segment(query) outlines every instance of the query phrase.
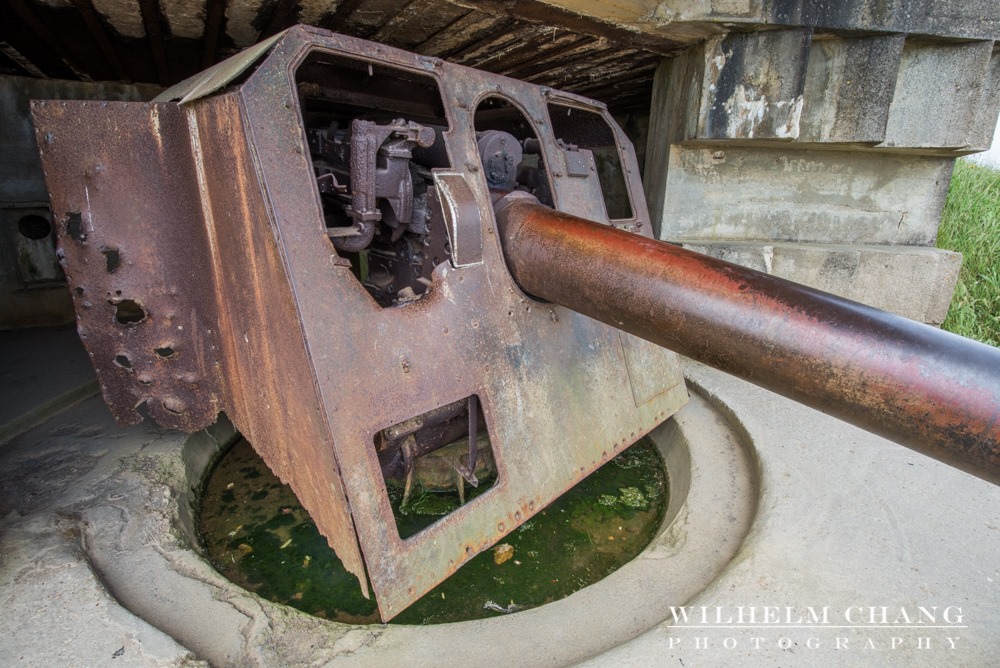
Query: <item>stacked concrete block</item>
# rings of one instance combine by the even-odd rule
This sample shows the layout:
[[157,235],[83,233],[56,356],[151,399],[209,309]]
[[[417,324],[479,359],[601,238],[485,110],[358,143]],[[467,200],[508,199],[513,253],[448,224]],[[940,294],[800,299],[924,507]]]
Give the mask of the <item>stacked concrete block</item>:
[[988,148],[1000,108],[1000,57],[992,41],[945,41],[895,35],[837,35],[801,28],[712,36],[662,64],[657,73],[645,159],[645,189],[659,237],[933,324],[944,321],[961,260],[955,253],[933,248],[955,157]]

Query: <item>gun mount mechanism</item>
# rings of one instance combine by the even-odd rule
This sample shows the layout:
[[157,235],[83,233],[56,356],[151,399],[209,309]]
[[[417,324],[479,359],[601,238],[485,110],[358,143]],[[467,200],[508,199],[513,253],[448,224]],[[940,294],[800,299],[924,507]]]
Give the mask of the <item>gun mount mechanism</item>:
[[[374,589],[382,617],[387,620],[681,407],[687,396],[676,355],[656,342],[856,422],[991,480],[1000,480],[1000,352],[821,293],[653,241],[632,147],[603,106],[590,100],[311,28],[295,27],[167,91],[151,103],[33,102],[33,116],[59,233],[59,252],[76,304],[79,334],[93,359],[106,401],[120,423],[136,423],[147,413],[162,426],[190,431],[208,426],[224,410],[280,478],[288,482],[348,570]],[[460,487],[480,484],[476,466],[488,461],[498,474],[494,487],[414,536],[400,538],[387,500],[386,479],[409,480],[421,457],[466,442],[453,463]]]

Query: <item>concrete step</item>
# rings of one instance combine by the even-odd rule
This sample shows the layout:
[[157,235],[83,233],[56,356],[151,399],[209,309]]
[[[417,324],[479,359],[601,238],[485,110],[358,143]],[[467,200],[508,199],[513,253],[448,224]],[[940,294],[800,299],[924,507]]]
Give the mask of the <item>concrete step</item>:
[[[659,224],[660,239],[732,240],[929,246],[933,244],[950,181],[953,159],[907,155],[871,154],[854,151],[825,151],[743,147],[706,148],[674,146],[662,151],[667,171],[656,181],[657,172],[647,166],[646,190],[654,225]],[[652,153],[647,154],[647,164],[655,159]]]
[[673,241],[689,249],[800,283],[934,326],[940,326],[946,316],[963,257],[954,252],[932,248],[901,246],[857,246],[832,244],[766,243],[674,239]]

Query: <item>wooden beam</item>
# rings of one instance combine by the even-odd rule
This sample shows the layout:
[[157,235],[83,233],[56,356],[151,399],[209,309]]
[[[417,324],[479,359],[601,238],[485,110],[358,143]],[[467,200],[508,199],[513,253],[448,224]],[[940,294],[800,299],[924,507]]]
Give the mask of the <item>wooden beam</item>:
[[508,24],[509,20],[505,18],[498,18],[492,15],[471,10],[460,18],[435,33],[413,48],[415,52],[430,56],[444,57],[464,46],[469,42],[478,40],[493,32],[498,26]]
[[376,31],[367,38],[373,41],[384,43],[393,36],[393,34],[421,12],[427,10],[420,4],[424,0],[409,0],[403,7],[392,16],[387,19]]
[[44,79],[50,78],[46,73],[36,66],[22,54],[11,45],[4,41],[0,40],[0,52],[15,65],[31,76]]
[[509,75],[522,65],[529,63],[538,64],[543,61],[548,62],[564,54],[596,41],[595,39],[587,36],[575,35],[573,39],[568,43],[558,47],[547,50],[539,49],[520,58],[516,59],[505,59],[502,69],[498,73],[510,76]]
[[[577,59],[571,58],[562,59],[550,58],[545,58],[544,60],[527,67],[519,67],[505,75],[515,78],[522,79],[526,79],[550,73],[554,70],[564,67]],[[594,47],[586,53],[586,57],[591,58],[612,50],[612,46],[602,46],[600,41],[596,41],[591,45],[583,45]],[[567,51],[568,54],[576,50],[571,49]]]
[[[643,31],[637,26],[627,26],[553,4],[544,0],[447,0],[453,4],[498,16],[504,16],[523,22],[546,25],[551,27],[556,26],[564,30],[606,39],[621,45],[626,45],[666,55],[673,55],[682,45],[678,42],[669,38]],[[615,7],[621,3],[602,3]],[[712,32],[721,32],[717,27]],[[688,41],[699,41],[700,37]]]
[[88,30],[100,49],[108,64],[120,80],[126,83],[132,83],[132,79],[119,55],[110,41],[104,28],[102,21],[91,0],[70,0],[80,14]]
[[292,18],[298,5],[297,0],[278,0],[261,32],[259,39],[262,40],[275,34],[289,26],[295,21]]
[[168,68],[162,29],[162,20],[159,0],[139,0],[140,9],[147,41],[150,49],[159,84],[167,87],[171,82]]
[[329,20],[323,20],[324,26],[334,31],[343,32],[343,25],[351,14],[361,6],[367,0],[343,0],[336,8]]
[[205,19],[205,25],[203,35],[202,67],[207,68],[215,64],[218,59],[218,46],[222,31],[228,0],[206,0]]
[[524,26],[515,25],[507,21],[501,21],[480,37],[466,41],[460,46],[439,56],[451,62],[461,63],[470,55],[490,45],[499,46],[505,45],[517,39],[515,32]]
[[78,78],[84,81],[93,81],[90,76],[76,61],[75,57],[66,47],[31,10],[23,0],[7,0],[8,4],[28,26],[59,58]]

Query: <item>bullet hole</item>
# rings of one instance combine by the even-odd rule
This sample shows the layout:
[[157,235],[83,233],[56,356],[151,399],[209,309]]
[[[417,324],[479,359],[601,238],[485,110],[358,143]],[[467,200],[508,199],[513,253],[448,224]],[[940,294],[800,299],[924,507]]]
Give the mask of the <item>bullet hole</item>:
[[85,292],[85,288],[81,286],[78,286],[73,289],[77,293],[75,294],[82,296]]
[[173,348],[168,345],[167,346],[159,347],[154,349],[157,355],[163,358],[169,358],[175,356],[176,352]]
[[102,248],[101,253],[105,256],[106,262],[106,269],[108,273],[114,273],[120,265],[121,261],[120,253],[118,249],[110,248]]
[[66,225],[66,230],[70,237],[76,241],[81,243],[86,240],[86,235],[83,230],[82,217],[79,212],[71,212],[67,214]]
[[116,309],[115,318],[118,323],[124,325],[132,325],[140,323],[146,318],[147,314],[141,305],[136,301],[129,299],[125,299],[120,301],[108,300]]
[[143,421],[147,420],[152,418],[147,404],[148,400],[144,398],[140,402],[135,405],[135,410],[141,417]]
[[18,228],[21,235],[32,240],[40,240],[48,237],[51,232],[51,224],[45,217],[35,214],[29,214],[20,218],[18,222]]
[[128,356],[123,354],[118,354],[114,360],[116,364],[126,369],[133,369],[132,364]]

